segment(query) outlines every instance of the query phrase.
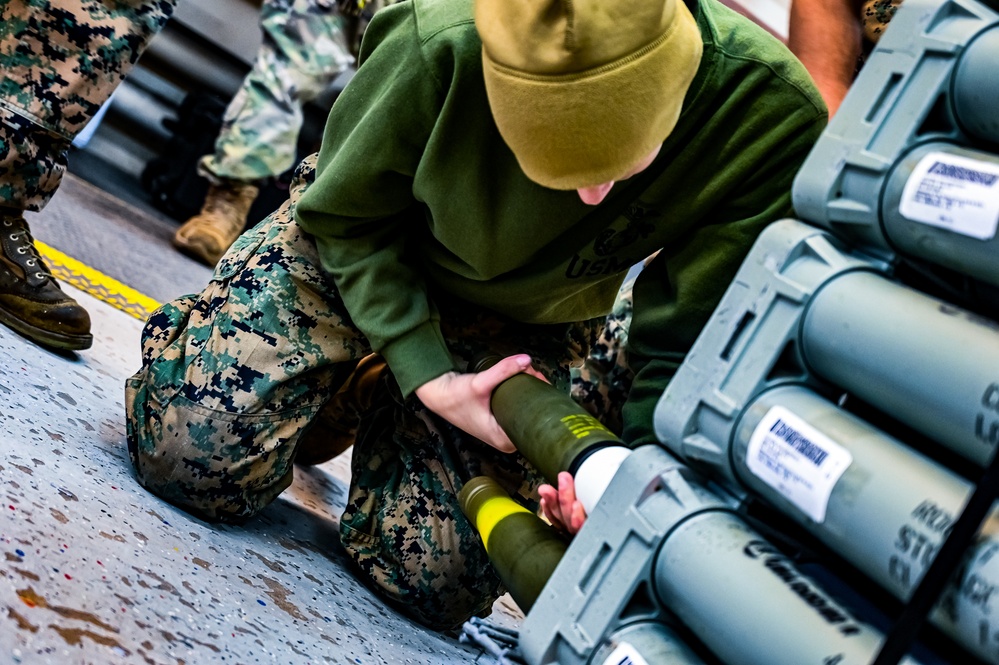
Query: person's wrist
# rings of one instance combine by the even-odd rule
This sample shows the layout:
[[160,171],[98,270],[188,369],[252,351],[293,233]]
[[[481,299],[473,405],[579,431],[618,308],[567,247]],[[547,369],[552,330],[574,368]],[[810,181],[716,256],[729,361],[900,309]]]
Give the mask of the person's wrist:
[[434,390],[447,382],[457,375],[457,371],[450,371],[429,380],[414,389],[413,393],[423,402]]

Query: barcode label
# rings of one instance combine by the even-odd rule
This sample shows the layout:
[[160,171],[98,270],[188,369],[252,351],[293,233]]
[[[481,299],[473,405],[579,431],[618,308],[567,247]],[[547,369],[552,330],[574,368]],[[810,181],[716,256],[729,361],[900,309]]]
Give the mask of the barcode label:
[[908,219],[981,240],[988,240],[995,237],[999,223],[999,164],[941,152],[932,152],[922,158],[906,182],[898,211]]
[[620,642],[608,657],[603,661],[603,665],[648,665],[647,661],[643,658],[633,646],[625,642]]
[[995,184],[999,176],[992,174],[985,173],[968,168],[942,162],[934,157],[933,163],[928,172],[930,174],[946,176],[955,179],[984,185],[990,187]]
[[749,470],[758,478],[778,492],[816,522],[824,522],[830,495],[837,482],[852,462],[851,453],[785,407],[776,406],[770,409],[754,430],[748,446],[746,461]]
[[824,460],[828,458],[828,452],[822,448],[816,445],[787,424],[784,420],[778,419],[770,429],[770,432],[795,449],[816,466],[821,466]]

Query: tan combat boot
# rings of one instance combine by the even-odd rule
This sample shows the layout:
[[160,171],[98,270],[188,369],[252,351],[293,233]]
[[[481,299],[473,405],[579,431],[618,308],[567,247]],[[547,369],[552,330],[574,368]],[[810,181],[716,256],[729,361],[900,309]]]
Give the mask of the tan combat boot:
[[220,185],[210,185],[201,212],[184,223],[175,233],[173,243],[178,250],[210,266],[215,266],[244,228],[249,210],[259,191],[257,187],[248,183],[237,181],[227,181]]
[[319,412],[310,426],[301,437],[295,460],[297,464],[308,466],[322,463],[334,458],[349,448],[354,442],[361,416],[374,405],[380,378],[387,369],[385,361],[378,355],[372,354],[360,360],[353,372],[344,383],[342,387]]

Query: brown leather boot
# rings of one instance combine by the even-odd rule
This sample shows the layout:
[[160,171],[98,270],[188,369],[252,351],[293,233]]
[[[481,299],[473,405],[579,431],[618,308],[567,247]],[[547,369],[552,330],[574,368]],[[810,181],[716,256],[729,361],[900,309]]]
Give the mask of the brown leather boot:
[[375,399],[380,377],[388,369],[383,359],[374,353],[361,360],[343,386],[320,411],[310,427],[301,437],[295,461],[299,465],[316,465],[327,461],[341,454],[354,443],[361,414],[370,409]]
[[62,291],[38,253],[26,222],[19,211],[0,211],[0,298],[0,322],[38,344],[65,350],[83,350],[91,347],[93,339],[90,329],[90,317],[86,310]]
[[257,187],[248,183],[237,181],[226,181],[222,185],[210,185],[201,212],[187,220],[176,232],[173,239],[174,246],[182,252],[209,266],[215,266],[231,245],[242,232],[245,226],[249,210],[259,191]]

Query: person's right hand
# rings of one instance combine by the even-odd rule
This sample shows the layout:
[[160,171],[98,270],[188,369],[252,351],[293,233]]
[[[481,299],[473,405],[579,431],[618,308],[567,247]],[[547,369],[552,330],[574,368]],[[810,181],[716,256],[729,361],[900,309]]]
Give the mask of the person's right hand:
[[499,384],[518,373],[525,372],[543,380],[547,379],[531,366],[531,358],[525,353],[504,358],[491,367],[478,373],[465,373],[449,372],[426,383],[416,389],[415,394],[426,407],[460,429],[502,452],[515,452],[515,446],[492,414],[490,403],[492,393]]

